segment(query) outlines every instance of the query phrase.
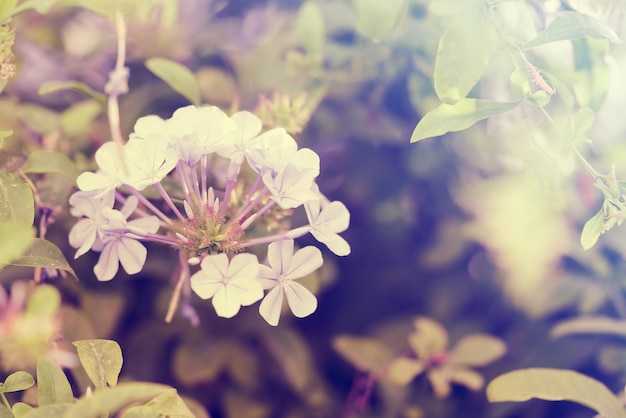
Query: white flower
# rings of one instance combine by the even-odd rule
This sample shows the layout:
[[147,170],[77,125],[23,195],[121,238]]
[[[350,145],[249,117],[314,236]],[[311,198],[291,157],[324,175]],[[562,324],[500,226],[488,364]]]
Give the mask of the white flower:
[[197,163],[202,155],[210,154],[230,145],[237,133],[237,125],[228,116],[215,106],[207,107],[198,107],[191,105],[176,110],[170,119],[166,120],[166,127],[170,140],[170,146],[177,151],[179,159],[185,161],[190,165]]
[[127,274],[136,274],[141,270],[146,260],[147,252],[145,246],[138,241],[142,234],[153,234],[157,232],[160,226],[158,218],[154,216],[140,218],[127,221],[128,216],[135,210],[138,202],[136,197],[130,196],[121,210],[117,210],[106,208],[102,212],[103,224],[99,225],[103,232],[101,254],[98,262],[94,267],[94,272],[99,281],[109,281],[117,274],[120,262]]
[[298,151],[297,142],[282,128],[274,128],[255,138],[250,145],[248,156],[248,162],[257,173],[264,174],[268,169],[276,173],[280,171]]
[[101,245],[101,238],[105,233],[100,229],[104,222],[103,213],[104,209],[112,209],[114,202],[114,191],[112,190],[98,198],[96,191],[85,192],[81,191],[76,192],[70,196],[69,201],[71,206],[70,212],[73,216],[85,218],[79,220],[72,228],[69,233],[68,239],[71,246],[78,249],[74,257],[77,258],[86,253],[91,247]]
[[142,191],[148,186],[158,183],[176,166],[178,160],[176,152],[169,147],[167,138],[163,135],[158,133],[151,133],[144,139],[140,139],[136,137],[131,137],[128,142],[123,147],[126,166],[128,173],[126,183],[138,191]]
[[225,253],[206,256],[201,263],[201,269],[191,277],[191,288],[202,299],[212,298],[213,305],[218,315],[222,317],[231,318],[239,312],[241,306],[249,306],[263,297],[263,288],[256,278],[259,271],[259,264],[256,256],[251,254],[237,254],[230,261]]
[[289,163],[277,174],[269,171],[263,175],[263,181],[265,185],[272,194],[271,198],[279,204],[283,209],[294,208],[308,201],[317,199],[317,194],[311,190],[314,178],[307,169],[300,169],[293,164]]
[[259,280],[265,289],[271,289],[260,304],[259,311],[262,317],[272,326],[278,325],[280,315],[283,302],[283,292],[286,296],[289,307],[295,316],[301,318],[311,314],[317,309],[317,299],[311,292],[299,283],[293,281],[307,275],[318,269],[324,263],[320,250],[312,246],[307,246],[293,254],[294,240],[285,240],[271,243],[268,247],[268,259],[269,267],[261,264],[259,274]]
[[232,115],[230,118],[237,126],[237,134],[233,137],[233,141],[225,145],[218,153],[224,157],[231,159],[236,165],[241,165],[244,159],[248,154],[252,141],[260,132],[262,128],[262,121],[255,115],[247,111],[241,111]]
[[158,116],[156,115],[150,115],[139,118],[136,122],[133,129],[134,132],[130,134],[130,138],[137,138],[145,139],[150,135],[156,133],[166,133],[166,121]]
[[350,215],[348,210],[342,202],[338,201],[333,201],[321,208],[321,198],[315,200],[309,201],[304,204],[305,209],[311,228],[311,234],[319,241],[325,244],[335,255],[344,256],[350,254],[351,250],[349,245],[346,240],[339,236],[338,233],[345,231],[349,225]]
[[100,169],[97,173],[89,172],[85,172],[79,175],[77,179],[77,184],[80,189],[84,191],[93,191],[97,190],[103,192],[115,189],[125,182],[125,169],[122,157],[122,148],[119,144],[112,142],[106,142],[95,152],[95,161]]

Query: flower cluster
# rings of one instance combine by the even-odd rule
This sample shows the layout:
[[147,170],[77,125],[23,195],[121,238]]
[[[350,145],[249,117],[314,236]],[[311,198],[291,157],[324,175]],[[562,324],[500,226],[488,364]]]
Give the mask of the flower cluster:
[[[113,279],[121,265],[128,274],[139,273],[146,261],[147,249],[141,242],[159,242],[179,250],[179,259],[185,260],[181,275],[181,285],[187,286],[203,299],[211,298],[218,315],[231,318],[243,307],[262,299],[259,313],[272,325],[278,325],[284,294],[295,317],[304,317],[316,310],[316,297],[296,280],[317,270],[323,263],[321,251],[312,245],[294,252],[294,239],[310,233],[337,255],[349,255],[351,246],[338,234],[348,228],[350,214],[344,204],[338,201],[330,202],[320,193],[315,181],[320,169],[319,156],[312,150],[298,147],[296,141],[281,127],[262,132],[262,121],[252,113],[244,111],[228,116],[216,107],[187,106],[176,110],[170,119],[164,120],[154,115],[139,118],[126,144],[104,143],[94,155],[99,171],[82,173],[77,180],[79,190],[70,197],[71,213],[80,219],[70,232],[69,240],[78,257],[91,249],[101,254],[93,270],[100,281]],[[294,210],[303,205],[309,224],[292,228],[289,219]],[[266,264],[260,264],[256,255],[244,252],[247,248],[268,243]],[[200,270],[190,276],[188,266],[200,263]]]

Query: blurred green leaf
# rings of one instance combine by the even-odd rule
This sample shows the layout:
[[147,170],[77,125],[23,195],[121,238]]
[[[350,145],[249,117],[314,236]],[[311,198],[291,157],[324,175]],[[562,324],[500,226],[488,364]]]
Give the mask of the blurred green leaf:
[[25,403],[21,402],[17,402],[13,404],[12,409],[13,415],[17,418],[22,418],[32,411],[33,411],[33,407]]
[[174,61],[163,58],[151,58],[146,61],[146,67],[153,73],[164,81],[174,90],[189,100],[193,104],[197,106],[201,101],[198,87],[196,79],[193,73],[186,67]]
[[34,201],[32,192],[30,188],[19,176],[0,170],[0,223],[11,221],[20,221],[32,225],[34,221]]
[[323,16],[317,1],[312,0],[308,0],[300,7],[297,18],[297,28],[299,37],[307,52],[313,54],[322,54],[325,42],[325,28]]
[[103,112],[103,108],[101,104],[93,100],[86,100],[75,104],[61,114],[61,127],[64,133],[68,136],[84,135],[89,133],[89,131],[92,127],[92,123],[95,118]]
[[527,102],[533,106],[542,107],[546,106],[550,101],[551,96],[544,91],[543,90],[539,90],[534,92],[531,96],[526,99]]
[[142,405],[140,406],[135,406],[130,408],[124,412],[121,416],[121,418],[165,418],[169,416],[163,415],[158,409],[148,406]]
[[118,411],[132,402],[145,402],[172,388],[168,386],[152,383],[146,383],[132,382],[130,383],[121,383],[112,388],[106,388],[95,391],[88,397],[84,397],[78,400],[66,413],[63,418],[98,418],[102,415]]
[[73,402],[73,396],[71,387],[62,369],[48,356],[41,356],[37,363],[37,378],[38,402],[39,406],[53,405]]
[[2,148],[4,143],[4,139],[13,135],[13,131],[11,130],[3,130],[5,131],[0,131],[0,149]]
[[339,335],[333,338],[332,345],[334,349],[345,359],[359,370],[369,372],[378,372],[389,364],[393,358],[393,354],[389,348],[376,339],[368,337],[359,337],[347,335]]
[[174,355],[174,372],[177,380],[186,385],[194,385],[215,380],[225,366],[227,355],[227,351],[225,345],[218,341],[211,343],[205,341],[199,342],[194,340],[185,343],[179,346]]
[[1,269],[25,253],[33,241],[35,234],[35,230],[30,224],[19,221],[7,221],[9,222],[0,223],[0,269]]
[[9,16],[12,16],[16,14],[30,9],[34,9],[38,12],[42,14],[46,14],[52,6],[61,1],[62,0],[27,0],[22,2],[19,6],[15,7]]
[[188,418],[195,418],[194,416],[175,389],[171,389],[161,394],[146,404],[147,407],[151,407],[161,412],[167,417]]
[[604,226],[604,210],[602,207],[595,215],[586,222],[581,233],[580,241],[582,246],[584,250],[587,250],[594,246],[598,240],[603,230]]
[[26,310],[28,314],[47,316],[51,316],[56,313],[61,305],[61,297],[59,292],[53,285],[39,285],[35,289],[28,299]]
[[3,0],[0,4],[0,25],[4,20],[9,17],[11,13],[16,6],[17,4],[17,0]]
[[482,334],[473,334],[462,338],[456,344],[451,353],[451,361],[455,364],[459,364],[471,366],[484,366],[496,360],[505,354],[506,350],[506,346],[503,341],[490,335]]
[[34,408],[30,411],[19,417],[20,418],[63,418],[72,405],[73,404],[67,403],[58,403],[60,404],[48,405],[37,408]]
[[577,138],[581,137],[585,137],[586,133],[591,127],[594,121],[594,114],[593,110],[588,107],[583,106],[575,113],[573,118],[574,126],[574,137]]
[[470,13],[457,17],[445,31],[439,42],[433,75],[435,91],[442,102],[451,103],[466,97],[482,76],[489,60],[495,49],[498,41],[498,35],[492,23],[480,9],[480,13]]
[[389,0],[385,1],[375,0],[353,0],[353,4],[356,12],[356,29],[362,35],[378,40],[384,39],[389,36],[399,20],[401,12],[404,6],[405,0]]
[[22,256],[12,261],[10,264],[14,266],[25,267],[38,267],[64,270],[76,278],[78,277],[68,263],[65,257],[59,248],[51,242],[44,239],[35,238],[32,244]]
[[478,8],[484,7],[484,0],[430,0],[428,3],[428,13],[432,15],[457,15],[461,13],[474,12]]
[[442,103],[435,109],[429,112],[420,120],[413,133],[411,138],[411,142],[415,142],[427,138],[439,136],[449,132],[461,131],[466,129],[481,120],[504,113],[518,106],[520,102],[500,102],[478,99],[465,98],[453,104]]
[[620,400],[601,382],[579,373],[571,370],[548,369],[542,368],[532,368],[528,369],[517,370],[498,376],[487,385],[487,397],[490,402],[521,401],[526,401],[532,398],[555,401],[567,400],[584,405],[598,412],[605,418],[626,418],[626,414],[623,409]]
[[78,172],[74,163],[62,153],[56,151],[40,150],[36,150],[30,154],[21,169],[26,173],[55,173],[60,174],[75,182]]
[[18,106],[16,110],[16,116],[22,121],[28,124],[30,130],[45,135],[52,133],[59,128],[59,124],[60,122],[58,113],[48,108],[31,103],[26,103]]
[[576,334],[602,334],[626,337],[626,320],[618,320],[613,318],[600,316],[589,316],[587,317],[580,317],[569,320],[563,321],[554,326],[551,331],[551,336],[555,338]]
[[83,82],[73,81],[48,81],[41,84],[37,93],[41,96],[59,91],[68,90],[74,90],[84,94],[95,101],[102,109],[106,108],[107,98],[105,94],[97,92]]
[[32,376],[28,373],[24,371],[18,371],[11,374],[5,379],[4,384],[4,392],[12,392],[21,391],[29,388],[35,384],[34,380]]
[[74,341],[73,344],[77,349],[79,358],[87,374],[97,389],[103,389],[109,386],[114,387],[117,383],[118,377],[122,367],[123,359],[121,349],[118,343],[111,340],[95,339],[91,340]]
[[617,43],[621,42],[618,36],[610,27],[599,20],[593,17],[573,11],[562,11],[556,15],[554,19],[547,28],[530,41],[520,47],[525,50],[533,48],[550,43],[565,40],[569,40],[587,37],[604,38],[609,39],[612,43]]
[[511,74],[510,79],[510,86],[513,92],[518,98],[523,99],[527,97],[531,93],[530,85],[526,73],[521,70],[517,69]]

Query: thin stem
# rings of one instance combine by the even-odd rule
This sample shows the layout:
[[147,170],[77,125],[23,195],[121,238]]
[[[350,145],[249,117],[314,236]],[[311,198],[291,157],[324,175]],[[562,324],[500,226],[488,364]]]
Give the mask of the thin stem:
[[0,393],[0,399],[2,403],[8,410],[9,411],[11,411],[11,406],[8,401],[4,393]]
[[139,201],[151,210],[158,217],[165,223],[170,226],[173,222],[155,206],[144,196],[132,187],[125,188],[133,195],[137,197]]
[[128,70],[125,66],[126,50],[126,36],[127,29],[123,14],[118,9],[115,14],[115,18],[117,37],[117,56],[115,68],[110,75],[110,79],[104,89],[109,95],[107,103],[107,112],[112,139],[121,146],[125,143],[121,132],[118,96],[128,91],[127,80],[128,74]]
[[179,261],[179,265],[181,269],[178,280],[171,298],[166,315],[165,320],[168,324],[171,322],[176,311],[178,307],[184,283],[187,282],[190,276],[189,267],[185,258],[187,254],[186,251],[179,251],[178,254]]
[[268,191],[268,190],[265,186],[258,194],[256,198],[251,202],[240,209],[239,213],[238,214],[234,220],[237,222],[241,221],[254,207],[255,206],[264,198]]
[[252,239],[239,245],[239,248],[244,248],[288,239],[295,239],[300,237],[311,231],[311,225],[307,225],[301,227],[295,228],[286,232],[281,233]]
[[160,183],[155,183],[155,187],[159,192],[166,202],[170,207],[176,215],[181,221],[185,221],[185,218],[175,205],[163,187]]
[[257,219],[261,216],[268,210],[276,204],[275,200],[270,200],[265,206],[258,211],[252,215],[241,224],[241,229],[244,230],[249,226]]

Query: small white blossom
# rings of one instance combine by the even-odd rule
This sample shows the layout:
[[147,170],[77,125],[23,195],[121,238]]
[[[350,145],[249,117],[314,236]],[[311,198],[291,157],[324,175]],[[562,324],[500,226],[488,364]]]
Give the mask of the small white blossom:
[[232,115],[230,118],[236,125],[237,129],[237,134],[233,136],[233,141],[226,144],[222,149],[218,151],[221,156],[231,159],[236,165],[241,165],[249,152],[252,142],[260,132],[262,128],[262,121],[255,115],[246,111],[241,111]]
[[258,136],[251,142],[248,155],[248,161],[252,168],[258,173],[263,174],[269,170],[277,173],[288,163],[298,150],[296,141],[282,128],[274,128]]
[[324,263],[320,250],[312,246],[307,246],[294,253],[294,240],[284,240],[272,243],[268,247],[268,260],[269,266],[260,265],[259,279],[264,289],[271,289],[260,304],[259,311],[261,315],[269,324],[274,326],[278,325],[280,315],[283,302],[283,293],[287,298],[288,305],[295,316],[301,318],[311,314],[317,309],[317,299],[311,292],[302,285],[294,281],[307,275],[318,269]]
[[117,274],[120,262],[127,274],[135,274],[140,272],[146,260],[147,252],[146,247],[137,240],[141,235],[156,233],[160,225],[158,219],[154,216],[150,216],[127,221],[128,216],[134,211],[137,205],[137,198],[130,196],[121,210],[105,208],[102,212],[102,218],[103,224],[99,226],[103,232],[101,254],[98,262],[94,267],[94,272],[99,281],[109,281]]
[[348,210],[342,202],[338,201],[333,201],[321,208],[321,198],[304,203],[304,207],[311,227],[311,234],[319,241],[325,244],[335,255],[344,256],[350,254],[351,250],[350,245],[338,233],[345,231],[349,225],[350,215]]
[[200,298],[205,299],[213,298],[212,302],[218,316],[229,318],[235,316],[239,311],[241,306],[249,306],[263,297],[263,288],[256,278],[259,271],[259,264],[256,256],[251,254],[237,254],[229,261],[228,256],[223,253],[215,255],[208,255],[201,261],[201,269],[191,277],[191,288]]
[[77,179],[77,184],[80,189],[84,191],[99,191],[104,192],[115,189],[125,182],[125,167],[121,157],[122,153],[122,148],[119,144],[112,142],[107,142],[98,149],[95,154],[95,160],[100,170],[95,173],[89,172],[85,172],[79,175]]
[[77,249],[74,259],[86,253],[91,247],[101,245],[101,238],[104,233],[101,228],[104,222],[103,213],[104,209],[112,209],[114,202],[114,192],[111,190],[100,197],[96,196],[97,192],[92,191],[88,192],[78,191],[71,195],[68,202],[71,204],[70,212],[73,216],[85,218],[79,220],[70,230],[68,239],[71,246]]
[[279,204],[284,209],[297,207],[310,200],[317,199],[317,195],[311,189],[314,179],[309,170],[305,169],[300,169],[289,162],[279,173],[268,172],[263,175],[263,181],[265,185],[272,194],[271,198]]

